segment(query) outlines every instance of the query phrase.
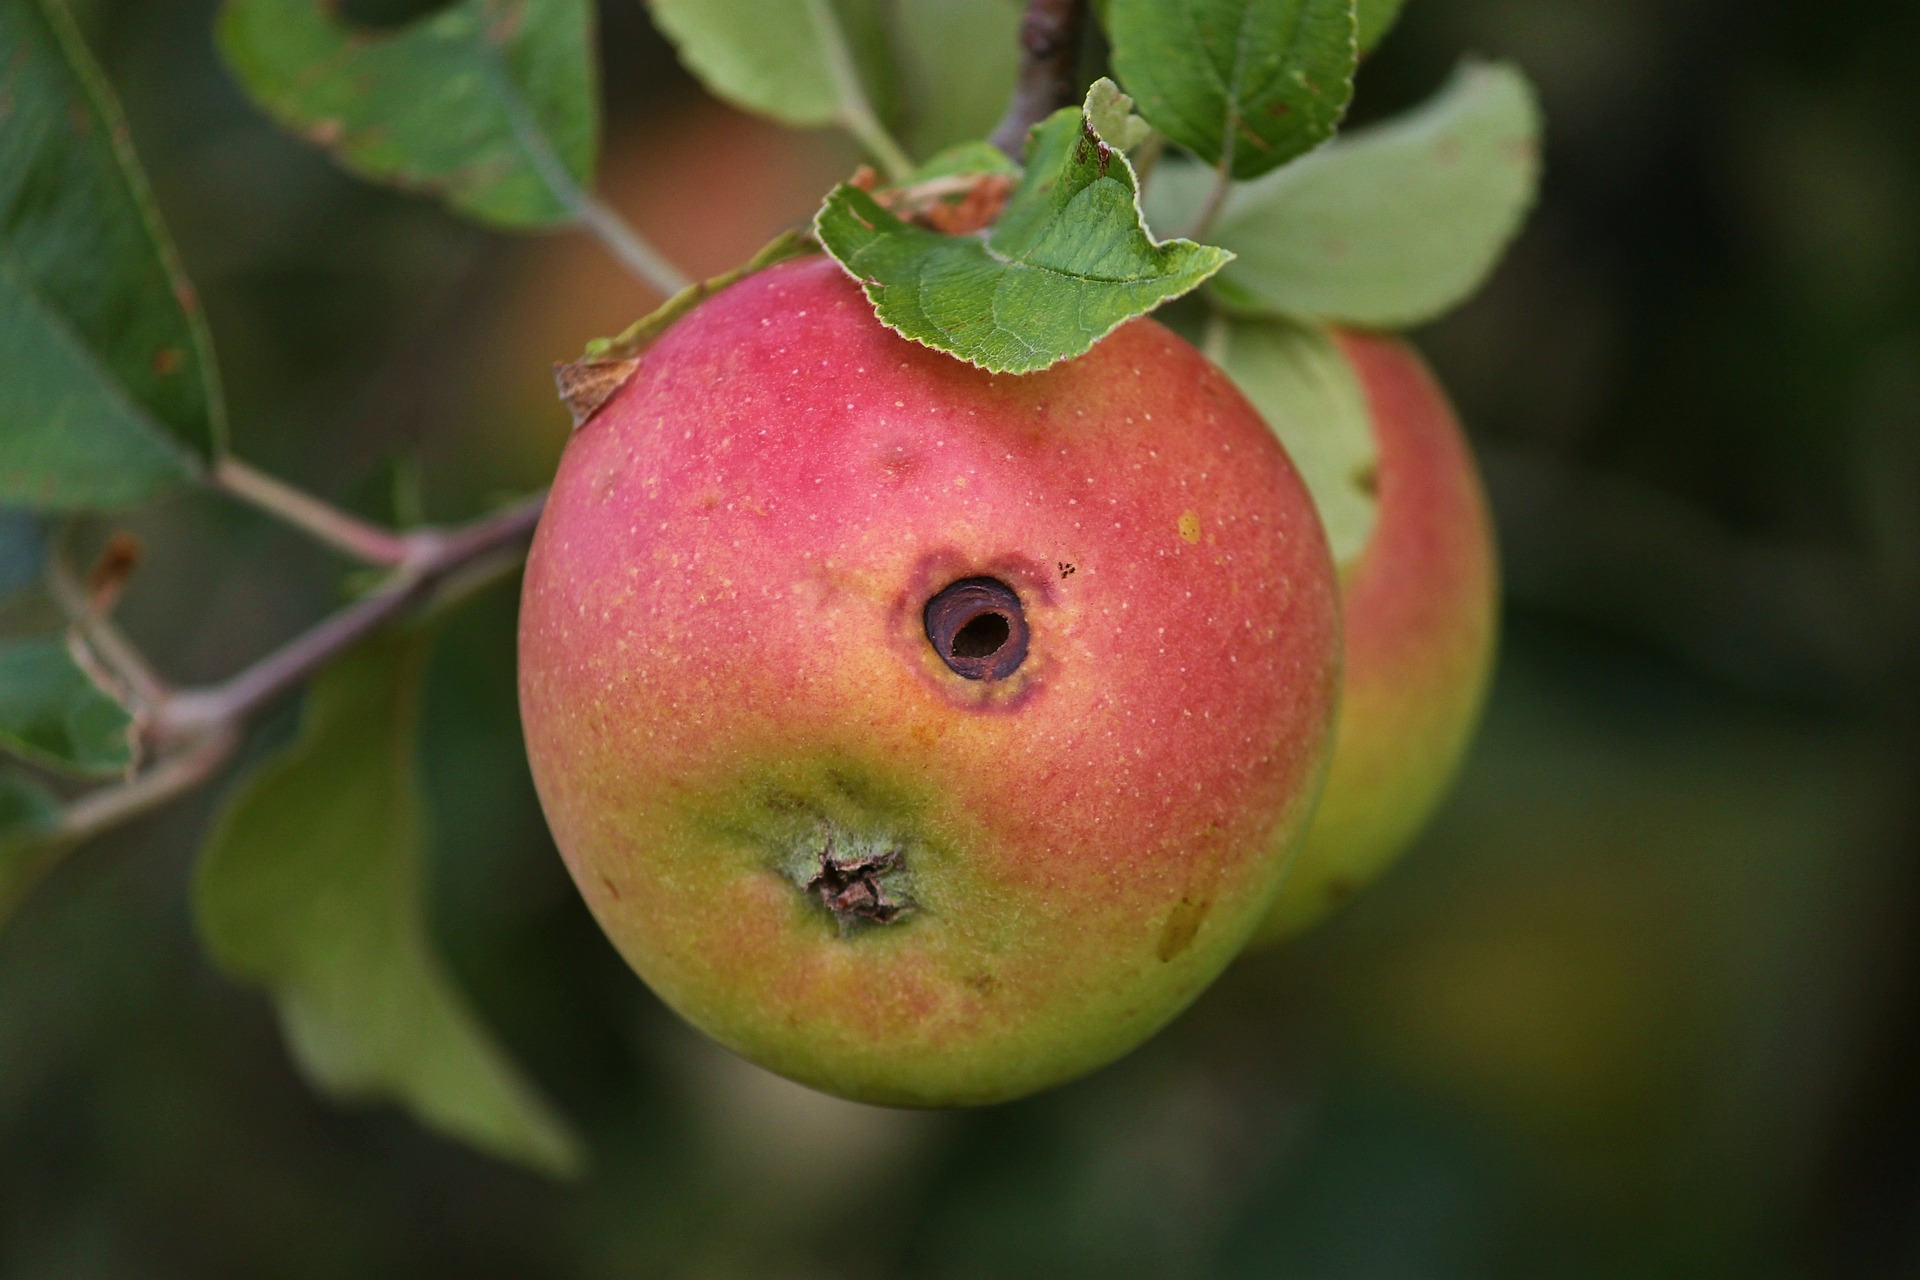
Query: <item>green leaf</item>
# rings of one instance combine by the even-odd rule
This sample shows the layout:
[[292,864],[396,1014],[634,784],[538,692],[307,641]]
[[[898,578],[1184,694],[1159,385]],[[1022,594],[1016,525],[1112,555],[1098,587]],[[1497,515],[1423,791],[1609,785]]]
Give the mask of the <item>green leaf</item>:
[[1358,52],[1354,0],[1113,0],[1108,15],[1116,74],[1152,126],[1214,167],[1225,165],[1236,180],[1260,176],[1331,138],[1350,99]]
[[1152,131],[1145,119],[1133,112],[1134,102],[1130,96],[1121,92],[1111,79],[1101,78],[1090,88],[1085,105],[1087,119],[1097,134],[1121,151],[1131,151],[1145,141]]
[[1140,220],[1132,169],[1124,154],[1101,139],[1080,109],[1056,111],[1030,138],[1025,176],[987,237],[949,236],[901,222],[866,192],[845,184],[830,194],[814,225],[820,242],[863,287],[882,321],[905,336],[994,372],[1029,373],[1083,353],[1120,324],[1196,287],[1229,259],[1221,250],[1184,241],[1154,242]]
[[292,1054],[310,1079],[332,1094],[359,1100],[388,1099],[409,1107],[427,1126],[496,1154],[555,1174],[574,1172],[580,1159],[576,1140],[479,1023],[451,982],[428,939],[423,906],[423,820],[416,768],[417,700],[426,657],[425,638],[415,634],[369,641],[322,674],[310,690],[300,740],[253,775],[232,800],[199,862],[195,904],[201,936],[215,962],[234,979],[267,988],[275,998]]
[[0,748],[41,765],[84,776],[111,776],[126,773],[136,762],[130,713],[113,697],[101,689],[77,661],[67,639],[57,634],[10,642],[0,647]]
[[1020,166],[1014,163],[997,147],[986,141],[968,141],[945,149],[932,156],[918,167],[904,185],[911,185],[945,177],[988,174],[999,174],[1017,178],[1021,172]]
[[223,411],[204,325],[132,151],[124,117],[61,4],[51,0],[9,0],[0,6],[0,371],[0,502],[44,510],[125,506],[192,477],[223,445]]
[[16,772],[0,773],[0,928],[5,924],[24,897],[58,858],[64,842],[58,832],[61,809],[56,798],[34,781]]
[[650,0],[652,18],[677,49],[684,65],[715,95],[742,108],[800,128],[837,125],[848,130],[885,164],[891,176],[900,177],[913,166],[880,122],[893,114],[897,95],[893,59],[884,12],[887,0]]
[[1395,24],[1406,0],[1357,0],[1357,38],[1359,50],[1363,55],[1372,50]]
[[928,156],[962,142],[987,137],[999,122],[1015,84],[1020,57],[1019,30],[1023,7],[1021,0],[896,0],[893,13],[906,138],[915,155]]
[[1215,286],[1220,297],[1236,306],[1382,328],[1404,327],[1433,319],[1471,295],[1491,271],[1534,201],[1539,172],[1540,116],[1528,82],[1516,68],[1503,64],[1467,64],[1433,100],[1405,117],[1343,137],[1322,151],[1231,195],[1211,235],[1239,255]]
[[1365,391],[1328,331],[1315,323],[1217,316],[1210,321],[1204,344],[1207,355],[1226,372],[1277,434],[1309,489],[1329,539],[1336,565],[1344,572],[1365,548],[1377,515],[1376,483],[1378,455]]
[[463,215],[501,227],[530,227],[575,220],[595,166],[599,124],[591,0],[462,0],[390,33],[353,29],[326,0],[227,0],[218,27],[220,49],[244,88],[279,124],[330,150],[346,168],[366,178],[437,195]]

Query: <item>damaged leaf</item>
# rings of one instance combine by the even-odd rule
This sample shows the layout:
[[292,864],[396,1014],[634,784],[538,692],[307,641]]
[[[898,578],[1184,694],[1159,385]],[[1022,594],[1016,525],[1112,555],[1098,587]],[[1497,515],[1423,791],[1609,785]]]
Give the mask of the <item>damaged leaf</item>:
[[1054,114],[1030,135],[1025,175],[986,237],[944,235],[899,219],[873,195],[845,183],[830,194],[814,225],[821,244],[862,285],[882,321],[902,335],[994,372],[1025,374],[1083,353],[1120,324],[1198,286],[1231,258],[1225,251],[1182,240],[1155,243],[1140,219],[1134,174],[1123,152],[1099,134],[1083,109],[1068,108]]

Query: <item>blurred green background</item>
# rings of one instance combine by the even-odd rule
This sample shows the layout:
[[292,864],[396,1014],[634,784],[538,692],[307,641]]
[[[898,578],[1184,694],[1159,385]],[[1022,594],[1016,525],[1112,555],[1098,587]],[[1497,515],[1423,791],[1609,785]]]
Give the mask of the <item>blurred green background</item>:
[[[1404,865],[1317,934],[1236,967],[1165,1035],[1093,1078],[1013,1106],[953,1115],[890,1112],[822,1098],[737,1061],[679,1024],[634,980],[590,922],[547,839],[521,758],[512,692],[512,587],[495,588],[445,627],[431,681],[425,755],[434,804],[436,932],[479,1009],[588,1137],[594,1171],[558,1186],[435,1139],[392,1110],[341,1111],[295,1077],[265,1000],[215,977],[192,940],[185,889],[212,792],[76,853],[0,937],[0,1277],[1353,1277],[1894,1277],[1920,1274],[1920,7],[1911,0],[1418,0],[1360,77],[1359,120],[1424,98],[1463,50],[1517,58],[1539,84],[1550,127],[1544,204],[1489,289],[1419,339],[1453,391],[1484,458],[1509,572],[1504,656],[1485,727],[1453,801]],[[547,366],[654,305],[584,238],[493,238],[421,201],[360,185],[256,115],[214,58],[211,0],[79,5],[212,318],[242,457],[377,511],[396,471],[419,477],[428,516],[450,519],[544,482],[566,434]],[[608,197],[693,273],[724,269],[813,204],[853,156],[830,137],[783,134],[702,100],[631,0],[603,7]],[[196,497],[126,520],[149,551],[123,613],[172,676],[199,681],[230,670],[338,602],[339,567],[295,535],[235,506]]]

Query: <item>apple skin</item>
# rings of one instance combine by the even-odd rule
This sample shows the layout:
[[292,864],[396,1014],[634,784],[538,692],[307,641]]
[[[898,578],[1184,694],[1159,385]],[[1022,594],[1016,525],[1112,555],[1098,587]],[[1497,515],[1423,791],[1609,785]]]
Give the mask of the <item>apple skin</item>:
[[[526,568],[520,631],[520,695],[530,763],[550,827],[582,895],[621,954],[664,1000],[694,1024],[758,1064],[833,1094],[893,1105],[970,1105],[1009,1099],[1067,1080],[1121,1055],[1172,1018],[1241,950],[1267,909],[1324,773],[1339,678],[1338,584],[1310,497],[1269,430],[1222,374],[1157,322],[1131,321],[1079,359],[1027,377],[994,376],[890,333],[835,263],[815,257],[764,270],[702,304],[649,350],[637,375],[569,442]],[[1032,633],[1026,660],[1004,681],[965,680],[947,667],[926,638],[923,603],[949,583],[979,574],[1016,590]],[[810,885],[827,835],[841,858],[903,850],[905,867],[876,878],[911,909],[891,923],[842,922]]]
[[1470,448],[1443,390],[1413,347],[1391,336],[1337,330],[1335,338],[1368,399],[1378,460],[1376,522],[1361,553],[1342,569],[1345,664],[1333,760],[1321,802],[1255,945],[1278,941],[1316,923],[1383,871],[1414,838],[1448,789],[1477,725],[1495,656],[1498,602],[1497,551],[1487,502]]

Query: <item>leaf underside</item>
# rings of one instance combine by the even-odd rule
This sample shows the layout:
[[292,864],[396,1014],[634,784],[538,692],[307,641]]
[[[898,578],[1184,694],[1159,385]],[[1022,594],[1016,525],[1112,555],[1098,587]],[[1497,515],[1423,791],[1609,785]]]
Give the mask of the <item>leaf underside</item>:
[[425,836],[416,767],[417,697],[426,659],[426,638],[411,634],[373,640],[348,655],[314,681],[298,742],[262,767],[233,797],[201,858],[195,894],[198,924],[209,953],[230,977],[271,991],[294,1059],[317,1086],[346,1099],[399,1101],[429,1126],[499,1156],[559,1175],[576,1171],[581,1157],[573,1135],[486,1032],[452,983],[428,938],[422,899]]
[[1365,391],[1330,333],[1318,324],[1277,319],[1215,317],[1205,341],[1207,355],[1226,372],[1278,436],[1313,498],[1338,568],[1348,572],[1368,543],[1377,514],[1376,482],[1378,453]]
[[931,156],[946,148],[990,135],[1002,115],[1016,80],[1020,55],[1019,30],[1023,7],[1021,0],[894,0],[893,42],[897,50],[904,139],[916,156]]
[[1429,321],[1470,296],[1491,272],[1534,201],[1539,176],[1540,115],[1526,77],[1511,65],[1469,63],[1426,105],[1405,116],[1343,137],[1311,156],[1233,193],[1211,236],[1238,255],[1212,287],[1220,298],[1238,307],[1381,328],[1400,328]]
[[796,127],[816,127],[846,122],[856,94],[883,120],[894,114],[896,87],[883,0],[650,0],[652,18],[676,48],[684,65],[716,96],[747,110]]

